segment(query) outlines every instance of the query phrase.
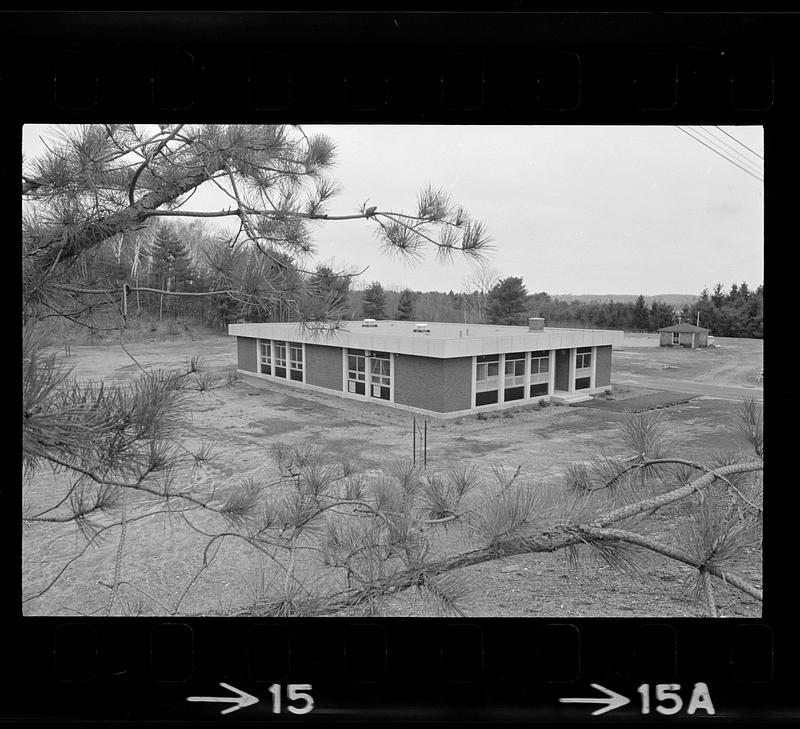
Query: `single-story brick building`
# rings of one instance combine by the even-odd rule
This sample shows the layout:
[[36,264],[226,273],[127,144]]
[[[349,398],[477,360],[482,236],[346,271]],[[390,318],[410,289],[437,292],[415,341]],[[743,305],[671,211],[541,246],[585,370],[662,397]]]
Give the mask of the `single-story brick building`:
[[622,344],[623,331],[545,328],[543,319],[533,318],[528,327],[374,320],[343,322],[343,328],[321,332],[296,323],[241,323],[229,325],[229,334],[237,338],[238,373],[336,395],[446,417],[525,404],[545,398],[568,403],[588,398],[588,394],[611,388],[612,346]]
[[708,341],[709,329],[697,326],[687,323],[681,323],[658,329],[660,336],[659,346],[681,346],[691,348],[705,347],[708,346]]

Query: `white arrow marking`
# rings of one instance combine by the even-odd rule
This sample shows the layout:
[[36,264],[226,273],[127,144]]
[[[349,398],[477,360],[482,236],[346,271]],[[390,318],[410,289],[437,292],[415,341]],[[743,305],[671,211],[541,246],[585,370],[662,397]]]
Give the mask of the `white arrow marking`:
[[592,712],[592,715],[598,715],[621,707],[631,702],[629,698],[597,684],[591,684],[592,688],[603,692],[608,696],[605,698],[562,698],[558,700],[563,703],[583,703],[608,704],[605,706]]
[[257,703],[259,699],[226,683],[221,682],[219,685],[238,694],[238,697],[209,697],[195,696],[187,697],[187,701],[194,702],[216,702],[233,703],[237,705],[228,708],[221,711],[221,714],[226,714]]

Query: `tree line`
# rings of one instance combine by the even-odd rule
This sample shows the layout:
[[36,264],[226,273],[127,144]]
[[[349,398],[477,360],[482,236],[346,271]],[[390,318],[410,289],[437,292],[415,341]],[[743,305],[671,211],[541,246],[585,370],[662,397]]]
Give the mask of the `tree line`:
[[[582,300],[555,297],[543,291],[530,293],[521,277],[501,277],[485,270],[466,282],[463,291],[390,290],[375,280],[360,290],[353,288],[353,271],[337,271],[327,263],[317,263],[313,270],[303,271],[286,251],[273,251],[267,258],[256,250],[230,247],[230,241],[210,232],[201,219],[187,224],[163,220],[122,234],[83,263],[83,275],[95,285],[104,285],[120,291],[126,281],[132,289],[127,314],[161,320],[178,319],[220,329],[236,321],[286,321],[299,318],[315,319],[326,316],[349,321],[364,318],[525,325],[530,316],[544,317],[548,326],[604,328],[648,332],[683,321],[707,327],[715,336],[763,338],[763,283],[752,291],[746,282],[733,283],[727,292],[721,283],[701,292],[694,303],[678,308],[657,298],[648,304],[642,293],[634,301]],[[105,302],[99,299],[92,304],[100,310]]]
[[400,291],[385,290],[379,282],[373,282],[362,291],[349,292],[347,318],[385,318],[513,325],[526,325],[529,317],[543,317],[549,326],[590,327],[649,332],[680,322],[699,324],[717,336],[763,338],[763,284],[751,291],[747,283],[733,284],[727,293],[719,282],[710,294],[706,288],[701,292],[696,302],[680,309],[657,298],[649,304],[642,293],[632,302],[613,301],[580,301],[557,298],[543,292],[529,293],[521,277],[507,277],[496,281],[489,289],[457,292],[415,291],[407,289]]

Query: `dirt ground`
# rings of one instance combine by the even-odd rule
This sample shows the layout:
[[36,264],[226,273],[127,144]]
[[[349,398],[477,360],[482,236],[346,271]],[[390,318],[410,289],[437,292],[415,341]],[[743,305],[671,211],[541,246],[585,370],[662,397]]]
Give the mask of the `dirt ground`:
[[[412,457],[412,415],[400,410],[293,389],[246,377],[218,389],[192,393],[184,443],[189,450],[204,441],[214,444],[215,459],[186,484],[200,490],[235,488],[244,476],[274,476],[269,447],[274,443],[313,444],[340,456],[347,455],[365,474],[379,474],[388,462]],[[692,571],[651,554],[641,574],[633,578],[601,565],[588,553],[576,568],[564,554],[535,554],[489,562],[459,571],[468,590],[459,607],[471,616],[693,616],[699,614],[685,587]],[[546,489],[553,500],[563,493],[561,478],[566,463],[590,459],[601,450],[613,452],[613,434],[623,414],[605,408],[529,407],[444,421],[428,418],[428,467],[434,469],[455,463],[476,465],[485,473],[495,463]],[[201,562],[205,538],[164,518],[131,525],[127,538],[119,609],[149,615],[166,613]],[[614,374],[643,370],[661,375],[668,390],[673,365],[687,378],[737,384],[754,383],[764,345],[746,340],[719,340],[721,347],[703,352],[654,349],[648,337],[634,337],[615,352]],[[216,614],[246,609],[256,598],[263,556],[232,540],[224,544],[214,563],[187,592],[179,613]],[[102,610],[108,596],[118,538],[117,530],[67,568],[53,588],[22,606],[26,615],[94,614]],[[744,447],[730,429],[736,401],[703,396],[661,411],[676,455],[700,461]],[[86,543],[72,526],[33,524],[23,531],[23,598],[39,592]],[[197,354],[202,371],[221,375],[235,367],[235,340],[224,336],[198,338],[178,333],[171,341],[131,343],[127,349],[145,369],[180,367]],[[57,350],[79,379],[127,381],[140,370],[118,344],[72,347],[70,357]],[[23,505],[39,510],[59,500],[67,485],[42,472],[23,486]],[[719,598],[721,614],[729,616],[760,616],[760,605],[744,595],[721,588]],[[386,605],[389,616],[427,614],[411,590]],[[443,530],[436,547],[448,554],[471,548],[469,536],[457,529]],[[761,585],[760,553],[752,553],[742,575]],[[646,391],[626,384],[615,386],[615,398],[636,397]],[[667,533],[674,526],[666,513],[658,526]]]
[[713,347],[692,349],[681,347],[659,347],[658,334],[626,334],[622,346],[614,349],[613,361],[614,377],[621,378],[630,375],[643,375],[661,377],[666,383],[671,380],[685,380],[757,388],[761,385],[758,377],[763,368],[763,340],[716,337]]

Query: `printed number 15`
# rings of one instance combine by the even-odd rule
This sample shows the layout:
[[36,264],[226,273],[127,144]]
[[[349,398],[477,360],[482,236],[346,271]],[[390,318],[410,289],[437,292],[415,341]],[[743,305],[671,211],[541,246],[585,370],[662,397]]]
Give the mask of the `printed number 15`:
[[[312,696],[308,692],[312,690],[311,684],[290,684],[286,686],[286,697],[288,702],[295,701],[301,701],[305,702],[303,706],[298,707],[287,705],[286,709],[291,713],[299,715],[309,713],[314,708],[314,702]],[[272,712],[278,715],[281,711],[281,686],[278,684],[273,684],[268,688],[273,697],[273,701]]]

